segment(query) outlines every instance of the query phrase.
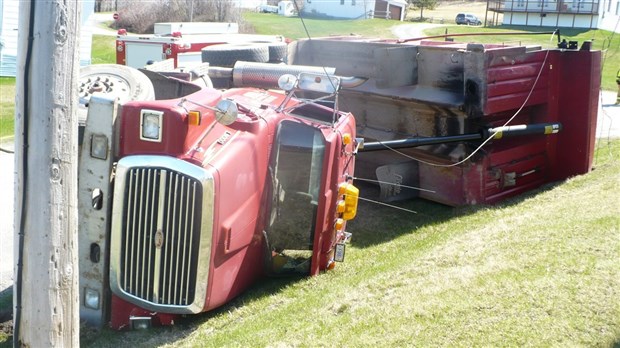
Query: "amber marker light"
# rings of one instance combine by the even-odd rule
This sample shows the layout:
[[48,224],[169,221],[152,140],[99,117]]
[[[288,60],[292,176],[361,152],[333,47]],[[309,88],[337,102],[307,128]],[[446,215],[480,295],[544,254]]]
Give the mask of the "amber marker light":
[[349,144],[352,142],[352,138],[350,134],[348,133],[344,133],[343,136],[342,141],[344,145],[348,145]]
[[188,114],[188,124],[191,126],[199,126],[201,123],[201,115],[200,111],[189,111]]
[[339,186],[338,191],[339,195],[344,195],[345,209],[342,218],[345,220],[351,220],[355,217],[357,210],[358,199],[359,195],[359,190],[353,185],[348,183],[344,183]]
[[342,230],[344,226],[344,220],[340,218],[338,218],[335,223],[335,230],[338,231]]
[[337,203],[337,212],[340,213],[344,213],[345,211],[346,206],[345,201],[342,200]]

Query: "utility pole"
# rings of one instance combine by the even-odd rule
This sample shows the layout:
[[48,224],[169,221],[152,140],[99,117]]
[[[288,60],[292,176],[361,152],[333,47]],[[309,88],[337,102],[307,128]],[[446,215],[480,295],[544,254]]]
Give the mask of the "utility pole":
[[49,0],[45,1],[22,0],[19,7],[18,62],[16,85],[15,198],[16,259],[14,297],[14,347],[79,347],[79,302],[77,248],[77,94],[75,90],[79,72],[78,38],[82,1]]

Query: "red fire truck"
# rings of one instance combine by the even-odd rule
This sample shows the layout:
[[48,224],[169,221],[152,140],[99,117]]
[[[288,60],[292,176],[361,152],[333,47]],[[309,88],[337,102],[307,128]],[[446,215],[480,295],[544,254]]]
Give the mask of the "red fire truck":
[[285,45],[285,40],[282,36],[266,35],[238,34],[234,33],[224,34],[187,34],[180,31],[176,31],[165,34],[151,35],[140,35],[128,34],[125,29],[119,29],[116,41],[116,63],[136,68],[140,68],[149,63],[172,59],[175,67],[190,67],[201,63],[201,50],[206,47],[219,44],[246,45],[259,43],[270,44],[274,47],[279,47]]

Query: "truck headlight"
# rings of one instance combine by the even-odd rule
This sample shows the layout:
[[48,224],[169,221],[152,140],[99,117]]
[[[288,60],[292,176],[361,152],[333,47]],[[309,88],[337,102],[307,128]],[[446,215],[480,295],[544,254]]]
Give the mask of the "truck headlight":
[[91,138],[91,146],[90,151],[91,157],[100,159],[105,160],[107,159],[108,149],[108,139],[105,135],[99,134],[93,134]]
[[156,142],[161,142],[163,112],[151,110],[141,110],[141,130],[140,139],[142,140]]
[[84,295],[84,306],[88,308],[95,309],[95,310],[99,309],[100,301],[99,291],[89,288],[85,288]]
[[146,317],[130,316],[130,318],[131,328],[135,330],[140,330],[149,329],[151,326],[151,317]]

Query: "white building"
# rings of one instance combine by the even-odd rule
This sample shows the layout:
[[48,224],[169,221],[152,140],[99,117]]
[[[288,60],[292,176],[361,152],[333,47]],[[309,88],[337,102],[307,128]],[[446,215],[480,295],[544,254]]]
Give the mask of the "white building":
[[[21,1],[13,0],[0,0],[0,76],[16,76],[17,56],[18,34],[19,5]],[[93,24],[91,19],[94,11],[95,0],[81,0],[82,6],[82,17],[79,47],[80,45],[80,66],[91,64],[92,30]]]
[[354,19],[383,18],[403,21],[406,14],[407,2],[404,0],[305,0],[302,15],[317,17],[324,17]]
[[582,28],[603,29],[611,31],[620,30],[617,24],[620,20],[620,0],[500,0],[488,2],[487,10],[503,15],[502,25],[521,25],[536,26],[559,27]]

